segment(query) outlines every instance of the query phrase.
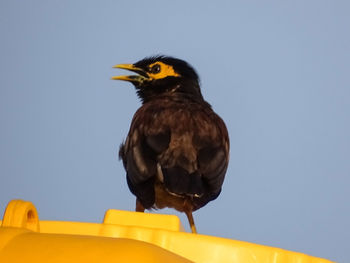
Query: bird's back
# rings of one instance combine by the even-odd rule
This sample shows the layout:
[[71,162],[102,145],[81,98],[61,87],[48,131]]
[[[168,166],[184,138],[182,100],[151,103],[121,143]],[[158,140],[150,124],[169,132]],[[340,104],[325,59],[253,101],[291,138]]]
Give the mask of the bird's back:
[[226,126],[219,116],[213,112],[209,104],[204,101],[196,101],[185,96],[175,96],[165,94],[146,103],[138,109],[133,118],[128,136],[125,142],[121,147],[120,154],[127,172],[127,179],[130,190],[135,194],[145,208],[158,207],[173,207],[179,211],[183,211],[181,204],[188,200],[194,211],[219,196],[227,167],[229,151],[229,141]]

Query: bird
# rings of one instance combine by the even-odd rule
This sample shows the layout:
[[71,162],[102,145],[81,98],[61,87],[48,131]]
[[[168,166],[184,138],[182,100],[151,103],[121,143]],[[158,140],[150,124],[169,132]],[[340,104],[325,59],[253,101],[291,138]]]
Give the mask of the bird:
[[137,74],[118,76],[113,76],[112,79],[126,81],[132,83],[141,102],[141,106],[133,116],[128,134],[124,142],[120,145],[119,156],[126,171],[126,178],[129,189],[136,197],[136,206],[135,211],[140,212],[153,209],[172,208],[186,214],[192,233],[197,233],[192,213],[218,197],[221,191],[229,161],[229,136],[225,123],[213,110],[210,104],[204,100],[201,90],[199,76],[193,67],[185,61],[174,57],[162,55],[157,55],[145,58],[133,64],[119,64],[112,67],[131,71]]

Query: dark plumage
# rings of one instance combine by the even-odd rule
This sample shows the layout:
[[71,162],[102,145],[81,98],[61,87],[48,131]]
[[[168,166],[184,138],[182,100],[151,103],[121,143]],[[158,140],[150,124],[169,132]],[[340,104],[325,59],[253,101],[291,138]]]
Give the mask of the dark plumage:
[[134,64],[122,64],[114,67],[135,71],[138,75],[112,77],[115,79],[129,81],[133,83],[142,102],[141,106],[134,115],[126,141],[121,145],[119,154],[123,162],[127,175],[127,182],[131,191],[137,198],[136,211],[144,211],[145,209],[171,207],[186,213],[193,233],[196,231],[191,212],[200,208],[219,196],[224,179],[229,159],[229,141],[227,129],[223,121],[203,98],[200,89],[198,76],[194,69],[184,61],[170,57],[162,56],[157,56],[144,59]]

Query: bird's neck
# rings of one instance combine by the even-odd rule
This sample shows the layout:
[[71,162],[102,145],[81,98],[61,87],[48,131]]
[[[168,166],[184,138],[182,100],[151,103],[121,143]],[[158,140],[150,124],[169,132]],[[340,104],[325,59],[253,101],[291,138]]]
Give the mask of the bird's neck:
[[204,101],[200,88],[198,83],[179,83],[174,85],[166,86],[161,86],[149,88],[138,89],[137,94],[140,98],[143,104],[155,99],[163,97],[171,97],[178,100],[180,99],[200,102]]

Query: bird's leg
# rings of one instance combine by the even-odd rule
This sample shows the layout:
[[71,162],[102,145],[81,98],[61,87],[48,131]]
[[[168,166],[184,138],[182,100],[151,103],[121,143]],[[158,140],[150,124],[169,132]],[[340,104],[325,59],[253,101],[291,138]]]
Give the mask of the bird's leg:
[[136,200],[136,206],[135,211],[138,212],[144,212],[145,210],[145,209],[141,202],[137,199]]
[[184,211],[188,219],[188,221],[190,225],[192,233],[197,234],[197,232],[194,221],[192,213],[193,208],[190,202],[186,199],[184,203]]
[[185,211],[185,212],[189,222],[191,229],[192,233],[197,234],[197,232],[194,221],[192,213],[192,211],[188,210]]

